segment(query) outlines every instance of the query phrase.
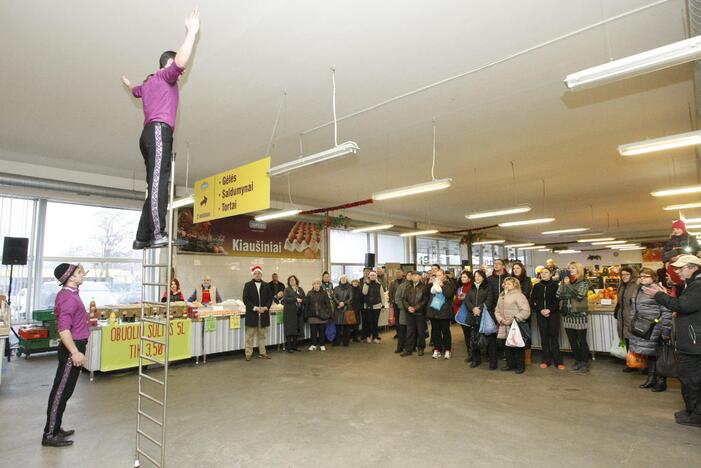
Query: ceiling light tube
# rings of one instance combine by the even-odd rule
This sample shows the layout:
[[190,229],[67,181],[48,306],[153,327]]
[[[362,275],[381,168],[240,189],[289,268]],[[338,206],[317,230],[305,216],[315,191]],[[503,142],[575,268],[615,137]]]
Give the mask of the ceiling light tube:
[[294,216],[299,214],[303,210],[296,209],[292,209],[294,210],[289,210],[273,212],[260,215],[254,217],[255,221],[265,221],[274,219],[283,218]]
[[673,149],[697,145],[701,144],[701,131],[695,131],[646,140],[633,143],[618,145],[618,151],[621,156],[632,156]]
[[410,232],[402,233],[401,232],[400,237],[411,237],[415,236],[424,235],[435,234],[439,232],[436,228],[431,230],[416,231]]
[[696,203],[678,204],[666,206],[662,210],[671,211],[689,209],[697,208],[701,208],[701,202],[694,202]]
[[501,244],[505,242],[505,240],[491,240],[489,241],[485,241],[473,242],[472,245],[486,245],[497,244]]
[[559,230],[545,231],[540,234],[547,235],[564,234],[569,233],[573,233],[582,232],[590,230],[590,228],[571,228],[567,229],[561,229]]
[[613,241],[616,239],[613,237],[602,237],[604,238],[599,238],[581,239],[576,242],[580,243],[601,242],[608,242]]
[[533,250],[544,249],[545,247],[545,245],[533,245],[535,246],[523,247],[519,248],[519,250]]
[[589,86],[607,83],[667,68],[695,60],[701,56],[701,36],[696,36],[691,38],[633,55],[580,71],[566,76],[564,83],[568,89],[583,88]]
[[609,245],[624,244],[628,242],[624,240],[615,240],[613,241],[601,241],[593,242],[590,244],[595,245],[605,245],[607,246]]
[[556,218],[541,218],[539,219],[534,219],[519,221],[500,223],[498,227],[511,227],[516,226],[536,224],[540,224],[554,222]]
[[[682,217],[682,219],[685,223],[701,223],[701,218],[686,218]],[[687,228],[689,228],[688,224],[687,224]]]
[[449,188],[452,183],[452,178],[446,178],[444,179],[437,179],[427,182],[409,186],[377,192],[372,194],[372,199],[376,201],[386,200],[423,193]]
[[687,230],[692,229],[697,229],[701,228],[701,224],[686,224],[686,228]]
[[568,249],[566,250],[555,251],[557,252],[555,253],[562,254],[568,254],[581,253],[581,251],[580,250]]
[[359,148],[355,142],[349,141],[322,152],[307,156],[303,156],[295,160],[272,167],[269,170],[270,177],[282,175],[295,170],[308,166],[320,163],[345,156],[350,154],[353,155],[358,154]]
[[466,215],[466,218],[470,220],[491,217],[529,212],[532,208],[529,206],[525,206],[519,207],[505,209],[480,212],[473,213]]
[[180,208],[194,205],[194,197],[193,195],[189,195],[189,196],[178,199],[173,201],[172,208],[172,209],[176,209]]
[[395,226],[392,224],[384,224],[382,225],[376,225],[353,229],[351,232],[356,233],[369,232],[373,231],[386,230],[391,228]]
[[539,249],[536,251],[541,252],[549,252],[553,250],[548,248],[542,248],[544,249]]
[[646,247],[638,246],[636,247],[629,247],[618,249],[621,251],[631,251],[642,250],[646,249]]
[[519,244],[514,244],[506,245],[505,248],[518,248],[534,246],[536,244],[532,243],[523,243]]
[[701,192],[701,185],[693,185],[695,186],[690,186],[674,188],[664,189],[653,192],[651,192],[651,196],[659,197],[679,195],[697,193]]
[[636,244],[622,244],[618,245],[607,245],[606,247],[610,248],[611,249],[619,249],[633,247],[637,247],[640,245]]

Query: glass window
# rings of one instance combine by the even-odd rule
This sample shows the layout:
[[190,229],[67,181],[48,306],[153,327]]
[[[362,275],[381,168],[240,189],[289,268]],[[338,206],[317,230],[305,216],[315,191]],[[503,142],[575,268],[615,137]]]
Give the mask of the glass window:
[[367,233],[353,233],[349,231],[341,230],[330,230],[330,257],[331,263],[364,263],[365,259],[365,254],[368,250],[368,238]]
[[398,235],[384,234],[378,234],[378,263],[382,265],[386,263],[404,263],[406,258],[405,253],[405,244],[404,239]]

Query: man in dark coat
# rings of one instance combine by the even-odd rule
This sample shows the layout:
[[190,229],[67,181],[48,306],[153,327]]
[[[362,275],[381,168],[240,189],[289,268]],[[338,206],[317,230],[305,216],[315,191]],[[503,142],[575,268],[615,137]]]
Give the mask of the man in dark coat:
[[502,287],[504,279],[510,276],[506,268],[504,260],[500,259],[496,259],[494,262],[494,267],[492,273],[487,280],[489,285],[492,289],[493,294],[495,298],[498,298],[503,289]]
[[682,255],[671,265],[685,282],[685,287],[678,298],[670,297],[663,288],[656,283],[642,289],[645,294],[654,298],[656,302],[673,311],[674,321],[674,328],[676,332],[676,348],[678,355],[678,373],[682,388],[681,392],[687,409],[675,413],[676,422],[680,424],[701,427],[701,259],[694,255]]
[[259,358],[264,359],[270,359],[265,347],[267,328],[270,324],[270,314],[269,310],[273,300],[273,295],[271,290],[269,284],[262,281],[262,271],[261,267],[256,265],[251,270],[253,279],[244,285],[243,294],[243,299],[246,309],[245,316],[246,338],[245,357],[246,361],[250,361],[253,353],[253,348],[254,336],[258,337]]
[[273,297],[274,302],[278,303],[282,303],[285,287],[283,283],[279,281],[277,273],[273,273],[271,282],[269,284]]

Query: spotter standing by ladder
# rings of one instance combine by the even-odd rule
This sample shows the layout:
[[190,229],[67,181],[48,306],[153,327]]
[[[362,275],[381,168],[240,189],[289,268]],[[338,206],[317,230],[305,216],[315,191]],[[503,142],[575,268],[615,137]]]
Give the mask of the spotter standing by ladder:
[[143,208],[133,248],[160,247],[168,244],[168,233],[166,233],[166,216],[168,185],[171,174],[171,158],[174,130],[179,99],[178,79],[188,64],[199,29],[199,11],[196,7],[185,20],[186,34],[185,40],[177,52],[167,51],[162,54],[159,61],[160,68],[156,73],[149,75],[141,85],[133,86],[126,76],[122,76],[122,81],[134,97],[143,99],[144,127],[139,142],[140,149],[146,164],[148,192]]

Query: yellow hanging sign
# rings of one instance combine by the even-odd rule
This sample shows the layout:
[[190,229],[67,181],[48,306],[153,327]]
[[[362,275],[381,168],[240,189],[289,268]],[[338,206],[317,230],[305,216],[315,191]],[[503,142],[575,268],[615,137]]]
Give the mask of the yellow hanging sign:
[[266,157],[257,161],[200,180],[195,183],[194,208],[194,223],[198,223],[268,209],[270,205],[270,158]]

